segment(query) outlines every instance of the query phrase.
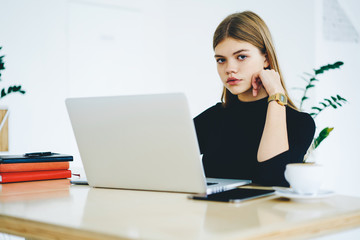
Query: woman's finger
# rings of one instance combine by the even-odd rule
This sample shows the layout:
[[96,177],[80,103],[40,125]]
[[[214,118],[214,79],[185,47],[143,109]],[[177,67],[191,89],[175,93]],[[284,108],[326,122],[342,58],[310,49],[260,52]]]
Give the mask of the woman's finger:
[[252,90],[253,96],[256,97],[260,89],[262,84],[261,79],[260,79],[258,74],[254,74],[252,77],[252,81],[251,81],[253,89]]

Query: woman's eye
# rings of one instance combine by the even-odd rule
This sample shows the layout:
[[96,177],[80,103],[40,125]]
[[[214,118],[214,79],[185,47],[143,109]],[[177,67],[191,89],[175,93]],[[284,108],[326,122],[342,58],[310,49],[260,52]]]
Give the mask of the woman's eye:
[[218,63],[222,63],[225,62],[225,59],[223,58],[220,58],[216,59],[217,64]]
[[240,60],[244,60],[248,57],[244,55],[243,55],[239,55],[238,58]]

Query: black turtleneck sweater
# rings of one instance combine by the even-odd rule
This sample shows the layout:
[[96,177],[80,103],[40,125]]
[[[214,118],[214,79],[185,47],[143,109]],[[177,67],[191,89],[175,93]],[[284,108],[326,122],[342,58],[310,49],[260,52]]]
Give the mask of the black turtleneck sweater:
[[315,124],[310,114],[299,112],[286,106],[287,134],[288,132],[289,150],[278,155],[264,162],[257,162],[257,153],[264,128],[268,104],[267,97],[253,102],[242,102],[238,100],[230,106],[224,108],[221,102],[206,110],[195,118],[194,121],[201,153],[203,154],[203,163],[206,177],[226,178],[235,179],[249,179],[258,184],[270,186],[289,186],[284,177],[284,173],[286,164],[291,163],[302,162],[305,154],[313,139],[315,128]]

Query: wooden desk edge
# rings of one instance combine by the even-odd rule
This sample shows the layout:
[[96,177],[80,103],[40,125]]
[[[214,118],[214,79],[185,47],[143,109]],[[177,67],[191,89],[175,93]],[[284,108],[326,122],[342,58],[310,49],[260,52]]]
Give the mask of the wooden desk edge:
[[250,236],[243,239],[250,240],[260,240],[264,239],[269,240],[293,239],[294,238],[299,239],[303,238],[316,237],[342,231],[348,230],[353,228],[360,227],[360,211],[355,211],[353,212],[346,213],[339,216],[334,216],[329,218],[323,219],[316,219],[305,223],[299,224],[291,224],[294,226],[288,226],[284,229],[279,229],[274,231],[270,231],[254,236]]
[[59,239],[73,239],[96,240],[100,239],[109,240],[128,240],[128,238],[119,237],[106,234],[99,233],[88,230],[77,229],[69,227],[54,225],[53,224],[40,222],[9,216],[0,215],[0,232],[6,233],[32,239],[42,239],[46,240]]
[[[76,239],[93,240],[97,239],[112,240],[128,240],[128,238],[119,237],[85,230],[74,229],[74,228],[33,221],[25,220],[20,218],[0,215],[0,231],[6,233],[33,239]],[[292,226],[286,226],[285,229],[278,229],[274,231],[268,231],[258,234],[255,233],[254,236],[247,236],[233,237],[236,239],[258,240],[265,239],[271,240],[272,239],[283,239],[302,238],[319,236],[329,234],[334,232],[343,231],[360,226],[360,211],[355,211],[339,216],[335,216],[328,219],[318,219],[301,224],[292,224]]]

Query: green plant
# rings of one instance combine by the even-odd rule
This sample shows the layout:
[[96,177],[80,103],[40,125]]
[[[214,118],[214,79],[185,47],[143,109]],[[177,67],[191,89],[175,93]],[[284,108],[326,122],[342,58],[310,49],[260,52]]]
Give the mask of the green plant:
[[[16,93],[17,92],[23,94],[25,94],[25,91],[23,90],[21,85],[13,85],[6,88],[2,88],[0,94],[0,99],[12,93]],[[0,55],[0,81],[2,80],[1,77],[1,70],[2,72],[5,68],[5,63],[3,61],[3,57],[6,55],[2,55],[1,57]],[[0,51],[2,49],[1,45],[0,47]]]
[[[302,111],[304,110],[303,107],[304,102],[309,99],[308,95],[308,90],[315,87],[317,82],[319,81],[318,76],[329,70],[339,69],[344,63],[340,61],[330,64],[322,66],[318,69],[314,69],[314,74],[304,73],[308,78],[302,77],[307,83],[306,87],[301,89],[304,92],[300,102],[299,110]],[[315,106],[311,107],[311,111],[309,113],[314,119],[322,112],[326,109],[331,108],[336,109],[343,106],[347,101],[346,99],[337,94],[336,96],[332,96],[325,98],[321,101]],[[303,161],[306,162],[307,158],[311,152],[317,148],[324,139],[328,137],[330,133],[334,128],[332,127],[326,127],[322,129],[317,137],[315,137]]]

